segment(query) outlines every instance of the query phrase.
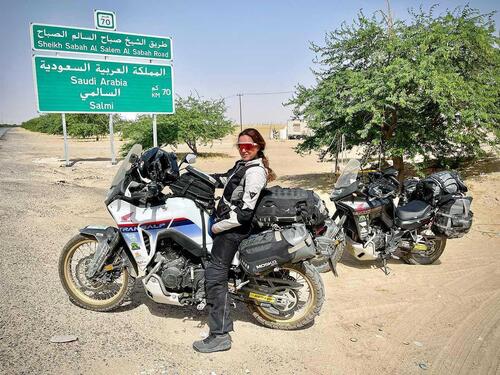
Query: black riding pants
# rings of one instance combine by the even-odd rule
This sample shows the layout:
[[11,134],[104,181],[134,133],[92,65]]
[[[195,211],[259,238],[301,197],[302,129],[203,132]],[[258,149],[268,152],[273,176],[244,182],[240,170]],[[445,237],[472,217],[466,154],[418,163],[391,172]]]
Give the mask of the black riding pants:
[[238,228],[223,232],[215,236],[212,249],[212,256],[207,266],[205,273],[205,283],[207,303],[209,310],[208,323],[210,330],[210,334],[224,334],[233,331],[233,322],[230,315],[230,297],[228,293],[228,273],[231,262],[238,248],[240,242],[247,237],[249,230],[239,227]]

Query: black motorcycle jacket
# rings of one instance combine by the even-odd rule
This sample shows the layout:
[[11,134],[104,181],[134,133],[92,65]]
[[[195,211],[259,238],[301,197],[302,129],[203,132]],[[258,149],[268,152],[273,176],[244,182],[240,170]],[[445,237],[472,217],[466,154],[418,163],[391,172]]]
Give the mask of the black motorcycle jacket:
[[212,228],[216,233],[228,230],[243,225],[250,225],[254,210],[261,192],[265,188],[267,181],[267,172],[264,166],[261,157],[247,162],[240,160],[226,174],[214,174],[210,175],[216,180],[216,188],[224,188],[223,195],[219,202],[217,209],[217,214],[219,221],[214,224]]

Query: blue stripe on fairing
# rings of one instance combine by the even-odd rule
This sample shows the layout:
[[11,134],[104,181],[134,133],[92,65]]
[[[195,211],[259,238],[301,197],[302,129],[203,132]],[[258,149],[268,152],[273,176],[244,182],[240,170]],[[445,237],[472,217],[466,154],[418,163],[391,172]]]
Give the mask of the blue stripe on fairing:
[[174,229],[179,232],[184,234],[187,236],[192,237],[199,236],[203,235],[201,230],[198,226],[193,223],[193,224],[184,225],[180,226],[176,226]]

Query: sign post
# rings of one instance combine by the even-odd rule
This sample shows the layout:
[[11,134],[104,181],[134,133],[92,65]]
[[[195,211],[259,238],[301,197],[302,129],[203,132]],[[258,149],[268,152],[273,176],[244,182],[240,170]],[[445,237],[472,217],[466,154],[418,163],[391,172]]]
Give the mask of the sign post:
[[65,166],[68,167],[70,166],[69,159],[68,150],[67,137],[67,133],[66,122],[65,113],[62,113],[62,125],[63,129],[64,147],[64,152],[65,162]]
[[98,60],[35,56],[33,62],[37,99],[38,112],[95,113],[121,113],[125,112],[148,113],[163,113],[168,114],[174,112],[173,88],[173,76],[172,67],[166,65],[144,64]]
[[109,127],[110,141],[112,160],[112,165],[115,165],[116,163],[115,153],[114,144],[114,140],[113,121],[113,115],[111,114],[109,114]]
[[167,61],[172,60],[172,43],[170,38],[166,37],[153,36],[92,29],[31,23],[31,45],[33,50],[38,52],[49,51],[83,54],[120,56]]
[[[37,107],[39,113],[61,113],[63,129],[66,166],[69,166],[66,122],[65,113],[109,113],[109,129],[112,164],[116,164],[114,144],[113,113],[140,113],[153,115],[153,144],[157,147],[157,114],[171,114],[175,112],[173,95],[172,40],[167,37],[116,32],[116,13],[94,9],[94,29],[31,23],[30,28],[32,50],[35,54],[47,51],[56,53],[56,56],[48,56],[34,55],[32,60]],[[79,54],[77,58],[61,56],[59,54]],[[84,56],[95,55],[98,59],[88,58]],[[106,60],[113,55],[117,61]]]
[[157,118],[156,114],[153,114],[153,146],[156,147],[158,146],[157,137]]

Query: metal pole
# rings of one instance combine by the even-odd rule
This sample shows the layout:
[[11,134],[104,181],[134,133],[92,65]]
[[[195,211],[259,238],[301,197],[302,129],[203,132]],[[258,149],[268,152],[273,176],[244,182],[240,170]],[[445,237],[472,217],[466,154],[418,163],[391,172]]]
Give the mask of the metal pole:
[[156,114],[153,114],[153,146],[156,147],[158,146],[157,139],[157,119]]
[[388,29],[390,34],[392,32],[393,22],[392,14],[390,5],[390,1],[388,0],[386,0],[387,5],[388,17]]
[[240,124],[240,131],[242,131],[242,104],[241,99],[243,95],[244,94],[238,94],[239,100],[239,108]]
[[109,114],[109,131],[110,137],[111,155],[111,159],[112,165],[115,165],[116,163],[115,153],[114,142],[113,120],[113,115],[111,114]]
[[63,128],[64,146],[65,166],[68,167],[70,166],[68,153],[67,134],[66,124],[65,113],[62,113],[62,124]]

